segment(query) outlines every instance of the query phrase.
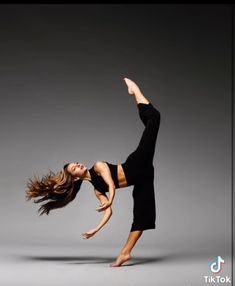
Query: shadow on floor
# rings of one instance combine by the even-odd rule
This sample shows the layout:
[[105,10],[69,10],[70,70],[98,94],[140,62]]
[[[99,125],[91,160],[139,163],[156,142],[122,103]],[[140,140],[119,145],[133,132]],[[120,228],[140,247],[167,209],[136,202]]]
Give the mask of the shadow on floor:
[[[17,257],[21,259],[21,260],[34,261],[43,261],[47,262],[51,261],[68,262],[68,264],[92,264],[107,263],[111,263],[115,261],[117,257],[105,256],[37,256],[21,255]],[[127,263],[122,266],[129,266],[143,264],[160,262],[169,258],[167,256],[149,257],[140,257],[134,256],[131,261],[125,262]]]
[[[52,256],[44,255],[46,256],[40,255],[30,255],[24,254],[26,255],[13,255],[18,257],[19,260],[29,261],[33,262],[34,261],[43,261],[47,262],[54,261],[61,262],[67,264],[92,264],[113,263],[116,259],[116,257],[110,256],[88,256],[90,255],[84,256]],[[159,263],[167,261],[172,261],[176,260],[177,261],[197,259],[207,258],[209,254],[191,251],[187,251],[175,252],[170,252],[162,255],[148,256],[140,256],[132,255],[132,259],[126,262],[123,266],[131,266],[135,265],[155,263]]]

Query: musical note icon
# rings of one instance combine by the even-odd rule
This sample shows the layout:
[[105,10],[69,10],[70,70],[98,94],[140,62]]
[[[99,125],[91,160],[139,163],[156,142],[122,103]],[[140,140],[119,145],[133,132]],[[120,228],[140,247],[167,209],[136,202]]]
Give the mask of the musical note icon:
[[221,256],[217,256],[215,261],[212,261],[210,264],[210,270],[214,273],[218,273],[220,272],[222,268],[222,264],[226,262],[225,261]]

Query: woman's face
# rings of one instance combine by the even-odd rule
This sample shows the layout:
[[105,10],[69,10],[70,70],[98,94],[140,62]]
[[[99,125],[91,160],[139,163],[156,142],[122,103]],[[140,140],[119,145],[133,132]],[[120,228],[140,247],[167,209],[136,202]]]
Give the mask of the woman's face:
[[68,165],[67,170],[71,175],[75,177],[79,177],[82,178],[85,173],[86,173],[87,169],[83,164],[77,162],[73,162]]

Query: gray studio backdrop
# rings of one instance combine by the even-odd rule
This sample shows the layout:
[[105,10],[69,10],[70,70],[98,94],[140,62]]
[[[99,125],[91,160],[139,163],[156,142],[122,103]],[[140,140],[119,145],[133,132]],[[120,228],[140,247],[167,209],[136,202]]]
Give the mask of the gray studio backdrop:
[[128,77],[138,83],[144,93],[161,113],[161,123],[158,135],[155,158],[155,185],[157,217],[155,230],[147,230],[138,244],[160,247],[190,249],[196,253],[209,248],[215,250],[215,255],[224,255],[230,253],[231,221],[231,63],[231,5],[83,5],[1,5],[0,10],[0,92],[1,96],[0,129],[1,138],[0,161],[0,203],[1,243],[36,244],[54,244],[101,245],[116,244],[121,246],[125,241],[132,223],[132,187],[117,190],[113,206],[113,216],[108,224],[94,237],[87,241],[82,240],[81,233],[95,227],[102,215],[94,210],[99,204],[89,183],[84,183],[75,200],[65,208],[52,211],[50,215],[39,217],[37,213],[39,205],[25,201],[26,180],[35,174],[40,176],[51,170],[58,172],[63,164],[70,161],[80,161],[90,168],[96,160],[105,160],[115,164],[123,162],[131,151],[137,146],[143,129],[134,100],[128,94],[123,78]]

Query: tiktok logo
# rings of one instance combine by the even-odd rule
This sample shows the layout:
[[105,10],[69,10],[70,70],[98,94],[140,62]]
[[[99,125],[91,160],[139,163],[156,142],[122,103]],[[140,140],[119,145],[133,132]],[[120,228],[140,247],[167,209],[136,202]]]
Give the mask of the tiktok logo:
[[217,256],[215,261],[212,261],[210,264],[210,270],[214,273],[218,273],[220,272],[222,268],[222,264],[226,262],[224,260],[221,256]]
[[[227,276],[214,275],[210,276],[209,275],[205,275],[203,276],[205,284],[211,284],[216,285],[218,282],[218,284],[222,283],[231,283],[231,279],[230,276],[225,275]],[[218,273],[222,270],[222,264],[226,263],[225,262],[225,260],[220,256],[216,256],[216,259],[210,263],[210,271],[217,274]]]

